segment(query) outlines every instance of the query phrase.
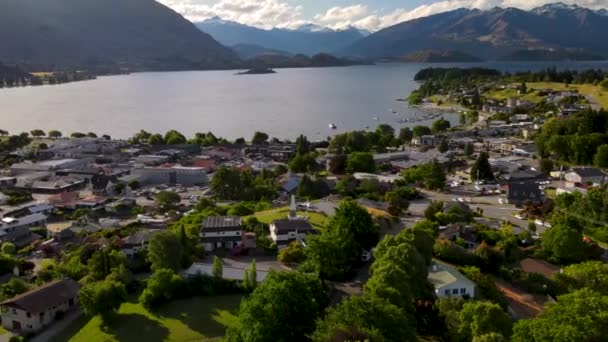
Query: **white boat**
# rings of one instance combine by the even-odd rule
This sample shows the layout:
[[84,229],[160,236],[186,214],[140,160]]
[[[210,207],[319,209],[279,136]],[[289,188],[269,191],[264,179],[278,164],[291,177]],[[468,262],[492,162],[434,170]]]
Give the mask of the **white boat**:
[[334,123],[330,123],[329,126],[330,129],[335,129],[333,130],[337,129],[337,127]]

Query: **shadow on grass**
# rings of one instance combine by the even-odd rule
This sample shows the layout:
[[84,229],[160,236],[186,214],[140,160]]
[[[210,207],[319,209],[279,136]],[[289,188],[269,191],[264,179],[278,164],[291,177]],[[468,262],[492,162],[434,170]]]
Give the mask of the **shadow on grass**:
[[160,308],[154,313],[160,317],[175,319],[180,321],[191,329],[203,335],[208,338],[223,337],[228,327],[235,324],[242,296],[236,295],[233,296],[198,297],[186,300],[182,300],[170,303]]
[[72,322],[64,329],[58,334],[51,338],[51,342],[64,342],[68,341],[87,325],[90,319],[91,318],[83,314],[79,318]]
[[119,314],[111,318],[111,320],[101,328],[104,332],[115,337],[119,341],[143,341],[147,342],[164,341],[169,335],[169,330],[158,322],[140,314],[128,313],[130,314]]

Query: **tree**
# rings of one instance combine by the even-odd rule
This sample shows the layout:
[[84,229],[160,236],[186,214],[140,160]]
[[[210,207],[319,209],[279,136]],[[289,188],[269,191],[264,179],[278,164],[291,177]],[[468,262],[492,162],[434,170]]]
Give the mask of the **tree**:
[[161,191],[155,195],[155,200],[157,204],[162,210],[166,211],[170,210],[175,209],[177,205],[181,202],[181,198],[179,194],[171,191]]
[[413,129],[413,135],[414,137],[418,137],[426,135],[430,135],[432,132],[430,128],[426,126],[415,126]]
[[451,128],[451,126],[450,122],[442,118],[439,118],[441,119],[435,121],[433,124],[431,129],[433,133],[441,133],[446,131]]
[[474,146],[471,142],[467,143],[466,144],[464,147],[464,152],[463,152],[465,156],[469,157],[473,155],[474,151]]
[[318,321],[317,328],[312,336],[312,340],[317,342],[338,341],[416,341],[416,335],[415,328],[412,323],[414,319],[399,308],[385,299],[365,295],[349,297],[336,306],[329,309],[324,318]]
[[306,257],[304,249],[302,245],[299,241],[292,241],[287,247],[283,249],[279,252],[278,259],[281,263],[286,264],[297,264],[301,263],[305,261]]
[[148,250],[148,259],[152,265],[152,269],[156,270],[165,268],[170,269],[176,272],[180,270],[183,249],[181,244],[175,234],[169,231],[164,231],[152,236],[149,243]]
[[156,306],[172,299],[176,297],[183,283],[182,278],[169,269],[157,269],[147,281],[147,285],[138,300],[148,309],[154,308]]
[[478,158],[471,168],[470,175],[471,179],[480,180],[487,180],[489,181],[494,180],[494,175],[492,171],[492,168],[489,161],[489,156],[487,152],[481,152]]
[[603,168],[608,168],[608,144],[604,144],[606,145],[602,145],[598,148],[596,153],[594,157],[594,164],[596,167]]
[[603,80],[598,84],[598,85],[605,90],[608,90],[608,78]]
[[34,137],[38,137],[36,138],[42,137],[46,135],[44,131],[39,129],[34,129],[36,130],[33,130],[29,133]]
[[79,293],[79,303],[85,313],[89,316],[93,316],[98,314],[105,320],[120,307],[122,303],[126,301],[127,297],[126,289],[124,284],[114,281],[106,280],[104,281],[90,283],[82,287]]
[[227,332],[226,341],[254,342],[259,341],[292,341],[296,342],[308,340],[307,336],[314,332],[316,318],[321,314],[327,303],[327,299],[320,282],[316,277],[295,272],[280,272],[270,271],[264,282],[259,285],[249,297],[243,299],[239,312],[238,324],[230,327]]
[[267,143],[269,136],[265,133],[256,131],[252,139],[252,144],[255,145],[261,145]]
[[98,138],[97,134],[93,132],[88,132],[86,135],[87,137],[92,138]]
[[161,134],[156,133],[156,134],[151,135],[147,140],[147,143],[151,145],[156,146],[166,145],[165,140]]
[[603,341],[608,334],[608,300],[608,296],[600,294],[589,289],[583,289],[558,297],[558,303],[549,305],[547,311],[532,319],[518,321],[514,326],[512,341],[517,342],[533,342],[556,341],[560,342],[575,341]]
[[540,162],[540,171],[544,173],[546,175],[550,175],[550,174],[553,170],[554,166],[553,161],[549,159],[541,159]]
[[400,214],[408,209],[410,204],[408,200],[400,195],[396,190],[392,192],[387,192],[385,195],[385,201],[389,204],[388,213],[394,216],[399,216]]
[[14,255],[16,251],[16,248],[14,244],[9,242],[6,242],[2,244],[1,248],[1,252],[4,254],[10,255]]
[[437,148],[438,152],[443,153],[447,152],[449,149],[449,145],[446,139],[442,139],[439,144]]
[[332,156],[330,160],[329,161],[329,171],[333,174],[344,174],[346,170],[347,156],[342,154],[339,154]]
[[103,248],[98,251],[94,252],[91,257],[87,262],[88,272],[90,277],[94,280],[102,280],[106,278],[114,269],[118,268],[122,265],[126,265],[126,258],[124,254],[116,250],[109,251],[105,248]]
[[244,287],[249,290],[254,290],[257,286],[258,281],[257,280],[257,268],[256,264],[255,259],[253,259],[249,268],[245,271]]
[[468,302],[464,304],[457,318],[458,325],[455,331],[463,341],[470,341],[474,338],[483,336],[488,334],[495,333],[501,334],[502,336],[507,337],[511,335],[512,327],[512,321],[508,314],[498,305],[493,303],[476,301],[478,302]]
[[214,256],[213,261],[213,274],[214,278],[218,279],[222,279],[223,277],[223,262],[221,258],[217,256]]
[[587,256],[587,249],[581,232],[566,225],[560,224],[553,227],[545,232],[541,241],[541,251],[547,255],[550,259],[560,263],[567,262],[578,262],[584,260]]
[[398,140],[403,144],[409,144],[413,138],[414,137],[414,133],[412,131],[409,127],[405,127],[400,129]]
[[373,221],[372,217],[366,209],[362,207],[354,200],[343,200],[336,209],[335,215],[330,221],[329,226],[337,230],[344,230],[352,233],[356,242],[361,248],[369,250],[378,243],[379,235],[379,228]]
[[62,137],[62,133],[59,131],[55,130],[51,130],[48,132],[48,136],[51,138],[60,138]]
[[215,194],[216,198],[227,200],[233,200],[238,199],[239,195],[243,188],[239,171],[238,170],[222,166],[219,167],[211,180],[211,189]]
[[310,142],[308,140],[306,136],[302,135],[300,135],[296,140],[296,153],[299,154],[304,155],[310,153],[312,150],[312,146]]
[[85,136],[87,135],[81,132],[75,132],[70,135],[72,137],[70,138],[79,139],[87,137]]
[[299,173],[303,173],[314,170],[316,163],[315,157],[311,153],[303,154],[297,154],[289,163],[289,169],[293,172]]
[[184,135],[179,132],[175,130],[170,130],[165,134],[164,141],[167,145],[177,145],[186,144],[187,140]]
[[0,130],[0,136],[5,136],[9,135],[9,132],[5,130],[1,129]]
[[346,169],[348,173],[353,173],[360,172],[371,173],[375,172],[376,168],[375,162],[371,153],[365,152],[354,152],[349,154],[347,160],[347,164]]
[[608,296],[608,266],[600,261],[589,261],[583,263],[571,265],[563,268],[562,272],[555,274],[554,279],[557,284],[564,290],[570,292],[584,288],[590,289],[605,296]]
[[432,162],[416,166],[405,170],[402,174],[404,181],[409,184],[416,184],[430,190],[436,190],[445,188],[446,178],[445,173],[441,165],[434,159]]
[[296,192],[298,197],[313,199],[317,199],[322,198],[330,194],[330,189],[326,182],[322,178],[313,179],[307,175],[304,175],[301,180]]

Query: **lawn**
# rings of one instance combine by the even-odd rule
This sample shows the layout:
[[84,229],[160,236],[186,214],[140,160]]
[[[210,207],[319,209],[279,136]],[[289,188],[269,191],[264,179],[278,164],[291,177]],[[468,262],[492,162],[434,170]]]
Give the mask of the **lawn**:
[[[493,98],[497,100],[505,100],[509,98],[517,98],[525,101],[529,101],[535,103],[540,103],[543,99],[543,97],[539,96],[536,91],[531,91],[527,94],[523,95],[519,95],[517,90],[513,89],[506,89],[502,90],[493,90],[486,93],[484,95],[489,98]],[[541,88],[536,88],[539,89]]]
[[[255,213],[254,216],[261,222],[268,224],[275,220],[283,219],[287,218],[289,211],[288,206],[283,208],[276,209]],[[297,214],[300,216],[308,217],[311,224],[316,228],[325,228],[329,222],[329,217],[323,214],[311,212],[298,211]]]
[[602,89],[601,87],[590,84],[572,84],[567,87],[564,83],[541,82],[536,83],[527,83],[528,88],[541,89],[566,90],[571,90],[576,89],[582,94],[592,96],[597,103],[601,105],[603,109],[608,109],[608,91]]
[[107,327],[102,327],[100,317],[97,316],[91,319],[83,317],[71,324],[59,335],[54,338],[52,342],[63,342],[67,341],[76,342],[119,341],[143,341],[147,342],[160,341],[218,341],[222,339],[227,328],[236,322],[236,315],[242,296],[231,296],[200,297],[172,302],[161,307],[157,312],[151,313],[138,303],[129,302],[122,305],[117,316],[110,321]]

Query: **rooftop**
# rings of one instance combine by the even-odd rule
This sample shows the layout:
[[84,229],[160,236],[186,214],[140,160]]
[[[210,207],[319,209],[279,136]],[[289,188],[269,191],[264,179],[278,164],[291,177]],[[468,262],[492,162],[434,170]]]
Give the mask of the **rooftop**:
[[448,264],[441,262],[437,260],[433,260],[433,264],[429,267],[428,272],[428,279],[435,288],[438,289],[447,286],[456,282],[467,282],[473,285],[471,281],[463,275],[455,268]]
[[305,220],[296,220],[282,219],[280,220],[274,220],[271,224],[275,226],[277,230],[277,233],[285,233],[295,231],[302,233],[309,232],[314,232],[315,230],[309,222]]
[[606,176],[603,171],[597,168],[573,168],[572,171],[582,177],[602,177]]
[[0,305],[5,306],[17,307],[31,313],[39,313],[44,311],[50,307],[58,305],[70,299],[74,298],[77,294],[80,286],[74,281],[70,279],[63,279],[54,281],[0,303]]
[[211,216],[213,217],[208,217],[204,220],[202,225],[203,229],[208,228],[231,228],[238,227],[242,226],[242,219],[237,216]]

